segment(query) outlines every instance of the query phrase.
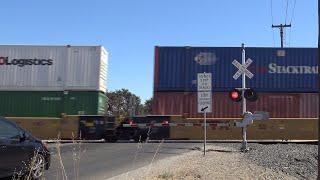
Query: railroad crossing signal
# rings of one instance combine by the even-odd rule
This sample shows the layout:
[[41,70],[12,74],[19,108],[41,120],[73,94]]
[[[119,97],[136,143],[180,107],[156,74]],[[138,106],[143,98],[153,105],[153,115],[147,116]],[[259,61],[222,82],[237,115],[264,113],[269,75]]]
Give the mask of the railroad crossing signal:
[[232,64],[239,69],[238,70],[234,75],[233,77],[236,81],[242,74],[244,74],[251,79],[253,76],[253,74],[247,69],[248,67],[252,62],[253,61],[249,58],[248,58],[244,65],[243,65],[236,60],[237,59],[233,60]]
[[253,89],[249,88],[247,88],[244,90],[244,93],[242,93],[243,90],[240,88],[242,90],[234,89],[233,90],[229,92],[229,97],[232,101],[236,102],[240,102],[241,101],[243,97],[249,101],[252,102],[256,101],[258,99],[258,95]]

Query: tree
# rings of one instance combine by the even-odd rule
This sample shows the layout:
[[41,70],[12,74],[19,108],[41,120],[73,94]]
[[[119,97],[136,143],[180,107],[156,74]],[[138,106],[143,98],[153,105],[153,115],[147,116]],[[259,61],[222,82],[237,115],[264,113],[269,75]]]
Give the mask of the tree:
[[120,89],[122,90],[118,90],[111,92],[107,92],[108,103],[107,108],[108,106],[107,115],[112,115],[117,117],[121,116],[128,117],[134,115],[140,115],[142,110],[141,100],[140,97],[139,97],[132,93],[127,89]]
[[144,115],[148,115],[152,114],[152,108],[153,98],[149,98],[151,99],[146,100],[143,106],[143,113]]

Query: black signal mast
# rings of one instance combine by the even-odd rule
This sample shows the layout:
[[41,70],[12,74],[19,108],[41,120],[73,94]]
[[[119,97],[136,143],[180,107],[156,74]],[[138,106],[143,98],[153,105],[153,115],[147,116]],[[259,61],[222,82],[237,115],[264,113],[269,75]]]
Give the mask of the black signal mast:
[[281,48],[283,48],[283,29],[287,27],[291,27],[291,24],[287,25],[288,24],[282,24],[278,25],[272,25],[272,28],[279,28],[280,32],[281,44]]

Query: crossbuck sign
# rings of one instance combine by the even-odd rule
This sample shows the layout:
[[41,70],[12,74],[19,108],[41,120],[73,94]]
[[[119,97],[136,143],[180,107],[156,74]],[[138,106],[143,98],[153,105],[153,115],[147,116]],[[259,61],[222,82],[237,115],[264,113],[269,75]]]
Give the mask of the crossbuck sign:
[[243,65],[236,60],[237,59],[233,60],[232,64],[236,67],[238,68],[238,70],[234,75],[233,77],[235,80],[239,78],[243,73],[248,77],[251,79],[253,76],[253,74],[247,69],[248,67],[252,62],[252,60],[250,58],[248,59],[247,60],[244,65]]

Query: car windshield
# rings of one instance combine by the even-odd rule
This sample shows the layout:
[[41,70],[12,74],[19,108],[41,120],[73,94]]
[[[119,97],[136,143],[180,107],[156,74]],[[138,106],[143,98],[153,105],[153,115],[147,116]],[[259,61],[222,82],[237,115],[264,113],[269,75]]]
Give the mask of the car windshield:
[[13,125],[12,124],[5,121],[0,120],[0,138],[17,138],[19,135],[19,130]]

